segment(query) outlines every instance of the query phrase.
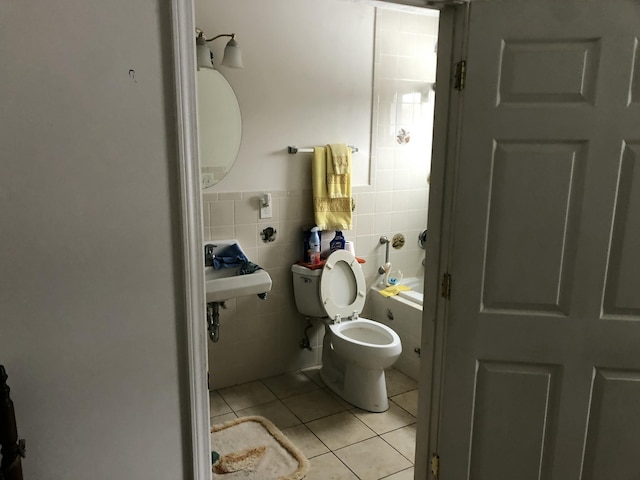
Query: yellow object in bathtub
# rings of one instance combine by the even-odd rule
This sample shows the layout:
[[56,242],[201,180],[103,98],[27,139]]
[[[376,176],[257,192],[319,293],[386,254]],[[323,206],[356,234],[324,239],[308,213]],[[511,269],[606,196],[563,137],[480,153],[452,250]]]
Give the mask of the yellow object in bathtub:
[[379,291],[380,294],[386,297],[388,297],[396,295],[401,291],[407,291],[411,290],[411,288],[405,285],[394,285],[392,286],[387,287],[384,289]]

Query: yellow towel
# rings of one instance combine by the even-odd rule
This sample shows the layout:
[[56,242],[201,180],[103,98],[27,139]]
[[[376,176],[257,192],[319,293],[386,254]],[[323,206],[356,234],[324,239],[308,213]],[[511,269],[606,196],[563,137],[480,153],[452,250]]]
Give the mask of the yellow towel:
[[331,160],[335,174],[340,175],[351,175],[351,147],[344,144],[331,144],[327,146],[330,151]]
[[351,197],[351,148],[343,144],[332,144],[326,146],[326,178],[328,194],[330,198],[340,198]]
[[314,212],[316,225],[322,230],[351,230],[352,224],[350,166],[350,150],[349,148],[348,174],[336,174],[334,169],[331,148],[327,147],[315,147],[312,162],[312,179]]
[[395,286],[390,286],[382,290],[378,290],[380,294],[386,297],[388,297],[396,295],[401,291],[407,291],[411,290],[411,288],[405,285],[393,285]]

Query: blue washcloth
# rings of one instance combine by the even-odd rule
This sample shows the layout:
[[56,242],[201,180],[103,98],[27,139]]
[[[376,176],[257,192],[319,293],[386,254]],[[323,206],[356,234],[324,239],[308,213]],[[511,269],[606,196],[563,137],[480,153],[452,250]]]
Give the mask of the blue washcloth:
[[213,258],[213,265],[215,269],[241,267],[248,259],[237,244],[233,244],[226,248]]
[[253,262],[246,260],[248,261],[243,262],[239,270],[239,275],[251,274],[263,268]]

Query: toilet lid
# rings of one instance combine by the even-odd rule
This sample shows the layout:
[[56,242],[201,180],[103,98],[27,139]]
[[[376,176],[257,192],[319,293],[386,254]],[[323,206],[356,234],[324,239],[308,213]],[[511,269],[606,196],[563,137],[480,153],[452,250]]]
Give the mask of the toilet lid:
[[341,249],[336,251],[329,256],[323,269],[320,281],[320,296],[327,315],[332,319],[336,319],[338,315],[342,318],[352,317],[355,312],[360,313],[364,306],[366,295],[366,284],[363,272],[357,260],[349,251]]

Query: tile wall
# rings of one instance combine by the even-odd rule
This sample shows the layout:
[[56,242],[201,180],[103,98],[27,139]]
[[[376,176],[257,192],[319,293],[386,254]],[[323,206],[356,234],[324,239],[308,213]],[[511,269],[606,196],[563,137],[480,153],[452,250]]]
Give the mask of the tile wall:
[[[431,87],[435,77],[435,44],[437,37],[437,17],[377,9],[374,87],[374,113],[372,125],[372,185],[353,188],[356,205],[352,230],[343,232],[347,239],[355,243],[356,255],[367,260],[363,266],[368,286],[381,281],[376,269],[384,262],[384,246],[379,243],[380,236],[404,235],[407,241],[402,249],[391,251],[392,268],[402,270],[405,276],[423,276],[424,251],[417,246],[418,233],[427,226],[428,182],[434,97]],[[299,348],[299,344],[304,335],[306,320],[296,311],[292,288],[291,265],[302,258],[302,228],[313,223],[311,187],[298,190],[272,191],[273,218],[259,220],[259,203],[262,192],[203,193],[203,224],[205,240],[235,238],[239,240],[250,259],[268,271],[274,283],[266,301],[250,296],[229,300],[221,314],[220,342],[209,344],[210,389],[216,389],[317,365],[321,360],[322,326],[316,321],[308,331],[313,351]],[[274,227],[277,232],[275,241],[264,243],[260,234],[265,227]],[[327,232],[324,239],[331,239],[334,232]]]

